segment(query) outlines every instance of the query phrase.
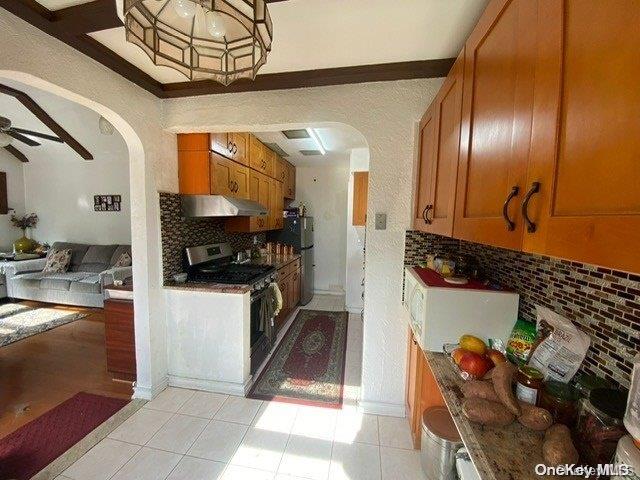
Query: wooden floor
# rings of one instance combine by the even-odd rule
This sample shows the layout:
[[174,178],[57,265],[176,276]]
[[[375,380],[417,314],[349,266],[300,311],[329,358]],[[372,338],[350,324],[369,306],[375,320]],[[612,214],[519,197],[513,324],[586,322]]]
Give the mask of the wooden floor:
[[[106,359],[104,333],[104,317],[102,309],[89,309],[55,306],[62,309],[89,313],[88,317],[30,337],[0,348],[0,439],[8,434],[81,391],[121,398],[130,398],[132,393],[131,384],[123,382],[114,382],[106,370]],[[29,305],[39,305],[34,302],[22,302]]]

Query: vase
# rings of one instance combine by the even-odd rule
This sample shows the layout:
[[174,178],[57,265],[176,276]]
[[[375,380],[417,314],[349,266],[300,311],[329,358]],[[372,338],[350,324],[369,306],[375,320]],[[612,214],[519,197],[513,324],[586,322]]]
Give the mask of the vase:
[[26,232],[27,231],[23,230],[23,235],[20,239],[16,240],[13,244],[14,252],[19,253],[28,253],[32,251],[36,246],[36,242],[26,236]]

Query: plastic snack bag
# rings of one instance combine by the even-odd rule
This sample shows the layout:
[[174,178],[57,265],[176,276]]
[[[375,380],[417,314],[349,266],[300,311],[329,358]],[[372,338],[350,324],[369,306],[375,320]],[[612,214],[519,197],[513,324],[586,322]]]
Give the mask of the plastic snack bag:
[[575,327],[571,321],[547,308],[536,305],[537,321],[537,335],[536,342],[532,348],[528,364],[538,369],[543,373],[545,380],[549,378],[565,383],[569,382],[576,373],[585,357],[590,344],[589,336]]
[[523,319],[518,319],[513,328],[506,347],[506,356],[511,362],[519,366],[524,365],[529,357],[530,351],[536,337],[536,325]]

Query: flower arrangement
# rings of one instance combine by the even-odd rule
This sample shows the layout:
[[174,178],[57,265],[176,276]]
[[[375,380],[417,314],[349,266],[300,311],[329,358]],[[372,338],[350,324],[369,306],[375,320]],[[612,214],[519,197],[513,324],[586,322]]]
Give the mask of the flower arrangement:
[[13,215],[11,217],[11,221],[14,226],[21,229],[24,232],[28,228],[34,228],[38,221],[38,216],[34,213],[20,217]]

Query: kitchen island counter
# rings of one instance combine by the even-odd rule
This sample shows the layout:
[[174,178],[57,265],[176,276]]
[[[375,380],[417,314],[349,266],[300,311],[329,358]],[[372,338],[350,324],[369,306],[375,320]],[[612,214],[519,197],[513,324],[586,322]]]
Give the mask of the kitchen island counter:
[[[463,395],[460,387],[464,381],[460,376],[447,356],[443,353],[423,352],[431,369],[459,433],[482,480],[523,480],[541,478],[535,472],[535,465],[543,463],[542,452],[543,432],[537,432],[524,427],[517,421],[506,427],[488,427],[470,422],[462,412]],[[554,478],[554,476],[545,476],[545,478]]]

